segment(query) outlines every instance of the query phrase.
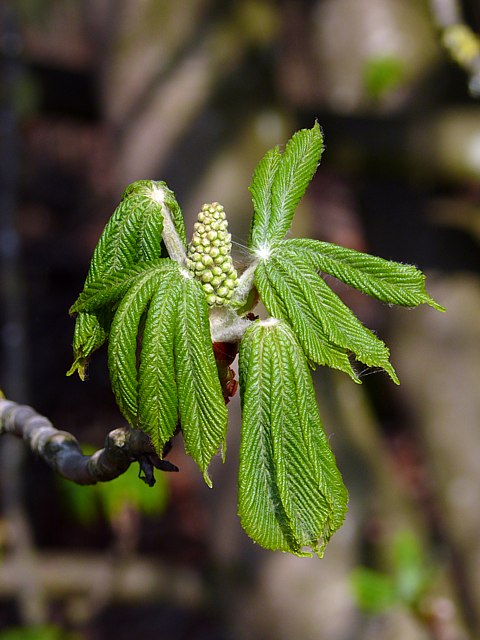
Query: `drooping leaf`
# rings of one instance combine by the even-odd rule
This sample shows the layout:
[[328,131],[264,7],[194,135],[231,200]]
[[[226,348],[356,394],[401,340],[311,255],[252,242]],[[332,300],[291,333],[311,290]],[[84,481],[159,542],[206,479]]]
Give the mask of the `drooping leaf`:
[[159,278],[157,286],[150,302],[143,332],[139,371],[138,398],[138,420],[140,428],[148,434],[160,456],[167,441],[174,435],[178,419],[178,400],[175,373],[174,348],[175,328],[177,320],[180,288],[182,276],[178,269],[172,269],[166,277]]
[[425,303],[440,311],[445,311],[428,293],[425,288],[425,275],[414,266],[391,261],[326,242],[308,239],[289,239],[278,243],[277,253],[282,254],[286,252],[301,257],[319,271],[332,275],[347,284],[369,295],[386,303],[410,307],[415,307],[420,304]]
[[[141,180],[133,183],[125,189],[120,203],[108,222],[95,249],[85,283],[85,287],[117,274],[139,262],[158,260],[164,253],[162,237],[164,222],[175,227],[181,241],[185,246],[185,229],[181,212],[172,192],[166,187],[165,183],[148,180]],[[83,377],[87,361],[91,353],[102,345],[108,332],[102,331],[102,320],[97,313],[92,313],[87,321],[81,319],[84,312],[80,312],[76,322],[80,327],[74,340],[74,364],[68,373],[73,373],[76,369]],[[101,335],[105,336],[100,340]]]
[[256,323],[247,330],[241,344],[239,365],[242,405],[242,436],[239,475],[239,513],[244,529],[257,543],[269,549],[277,549],[300,555],[309,555],[305,548],[309,547],[320,556],[332,534],[342,524],[346,511],[347,493],[325,435],[318,412],[312,383],[302,350],[289,326],[283,321],[271,319],[262,323]]
[[[108,359],[111,383],[117,403],[123,414],[131,426],[139,427],[138,412],[137,340],[141,319],[162,279],[168,277],[162,264],[162,268],[152,268],[141,273],[123,298],[116,312],[110,329]],[[167,272],[170,276],[175,270],[178,274],[178,266],[174,261],[169,261],[169,268]]]
[[169,259],[158,259],[151,262],[140,262],[115,273],[116,274],[106,275],[99,280],[86,284],[84,289],[70,309],[68,313],[73,314],[81,312],[96,312],[103,308],[113,308],[116,304],[125,294],[138,277],[141,274],[147,270],[155,268],[160,278],[161,270],[170,271],[172,261]]
[[[389,352],[385,344],[364,326],[307,262],[294,253],[282,253],[280,249],[275,249],[264,263],[266,278],[256,280],[261,297],[270,313],[269,302],[272,297],[279,297],[284,306],[284,310],[279,310],[282,317],[291,324],[308,356],[319,364],[327,364],[348,372],[339,358],[334,359],[331,351],[328,352],[332,363],[325,362],[325,354],[321,351],[312,358],[312,345],[325,349],[325,345],[329,343],[347,352],[352,352],[359,361],[371,367],[382,367],[390,376],[394,382],[399,383],[389,359]],[[318,354],[324,359],[315,360]]]
[[182,281],[176,323],[175,346],[175,369],[178,391],[180,420],[187,453],[192,456],[202,471],[207,485],[212,486],[207,471],[209,463],[221,445],[224,445],[227,425],[227,413],[219,380],[211,341],[207,302],[200,284],[186,274]]
[[160,256],[163,225],[163,216],[160,205],[151,197],[149,189],[146,184],[153,181],[140,181],[142,185],[132,184],[128,193],[122,200],[107,224],[101,236],[94,252],[85,284],[98,280],[107,275],[115,274],[137,262],[158,259]]
[[254,211],[254,215],[252,221],[248,246],[252,248],[260,248],[267,241],[269,224],[272,216],[272,186],[277,172],[282,160],[278,147],[274,147],[273,149],[269,150],[257,166],[255,170],[251,184],[249,188],[252,196]]
[[86,312],[79,314],[76,320],[74,329],[73,342],[74,361],[70,369],[68,370],[67,375],[71,375],[77,372],[81,380],[85,380],[89,356],[96,350],[102,346],[107,338],[112,316],[111,312],[104,310],[104,311],[88,313]]

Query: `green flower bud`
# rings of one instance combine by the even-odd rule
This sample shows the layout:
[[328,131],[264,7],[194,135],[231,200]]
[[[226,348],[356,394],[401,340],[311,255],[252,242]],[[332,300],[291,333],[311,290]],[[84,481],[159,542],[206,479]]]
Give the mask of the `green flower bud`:
[[226,286],[222,286],[217,289],[217,295],[223,298],[224,298],[227,296],[228,292],[228,288]]
[[218,202],[203,205],[195,224],[192,240],[188,247],[186,266],[201,282],[209,306],[220,306],[228,303],[238,282],[238,277],[231,258],[231,236],[228,232],[228,226],[223,208]]

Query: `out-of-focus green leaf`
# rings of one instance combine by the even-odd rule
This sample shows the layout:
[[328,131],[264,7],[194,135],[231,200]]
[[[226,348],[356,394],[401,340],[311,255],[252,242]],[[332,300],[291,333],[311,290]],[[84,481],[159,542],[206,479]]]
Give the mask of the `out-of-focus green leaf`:
[[[126,472],[117,478],[108,482],[89,486],[78,485],[65,479],[59,479],[61,494],[68,510],[74,518],[85,525],[90,525],[95,522],[102,512],[110,521],[127,505],[146,515],[162,514],[168,502],[168,481],[164,473],[157,472],[155,487],[149,487],[138,478],[138,467],[134,462]],[[87,455],[91,455],[95,449],[86,445],[83,449]]]
[[351,573],[351,579],[354,596],[357,604],[360,609],[369,613],[379,613],[391,607],[397,600],[393,579],[389,576],[383,573],[364,567],[358,567]]
[[351,576],[353,591],[359,608],[370,613],[378,613],[388,608],[394,604],[401,604],[412,610],[416,610],[422,597],[431,584],[432,578],[432,571],[428,564],[419,538],[411,531],[401,531],[395,535],[390,544],[390,569],[384,573],[365,567],[359,567],[354,570]]
[[391,56],[376,56],[367,60],[364,65],[363,76],[365,88],[370,97],[378,101],[399,87],[406,80],[406,70],[405,63],[397,57]]
[[0,633],[0,640],[81,640],[81,635],[74,633],[66,632],[58,627],[50,625],[45,626],[19,627],[8,629]]
[[168,482],[164,473],[160,472],[156,473],[156,484],[152,487],[148,486],[138,478],[138,466],[134,463],[126,472],[114,480],[109,482],[96,485],[102,507],[110,521],[127,505],[146,515],[161,514],[166,508],[168,501]]
[[395,585],[399,598],[406,604],[411,604],[415,603],[424,591],[431,578],[431,571],[427,564],[424,551],[418,537],[411,531],[406,530],[398,533],[393,540],[391,553]]

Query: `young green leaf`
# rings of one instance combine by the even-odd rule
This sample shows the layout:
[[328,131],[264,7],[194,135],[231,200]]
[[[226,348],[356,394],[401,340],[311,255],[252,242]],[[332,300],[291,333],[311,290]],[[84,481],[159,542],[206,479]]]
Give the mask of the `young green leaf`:
[[141,429],[149,435],[160,457],[167,441],[173,436],[177,426],[178,416],[178,397],[175,376],[174,341],[182,276],[178,269],[171,269],[167,275],[158,279],[157,287],[150,302],[143,332],[138,377],[138,422]]
[[295,210],[316,170],[323,150],[323,136],[317,121],[313,128],[301,130],[294,134],[287,144],[282,156],[276,147],[268,152],[257,167],[250,187],[254,208],[254,217],[252,223],[249,246],[255,250],[261,250],[282,239],[289,230]]
[[277,549],[300,555],[311,555],[304,549],[309,546],[320,558],[330,537],[342,524],[346,511],[347,493],[324,432],[318,412],[312,383],[302,350],[289,326],[283,321],[272,319],[256,323],[247,330],[240,346],[240,376],[242,407],[242,436],[239,475],[239,514],[245,531],[259,544],[269,549]]
[[172,261],[168,261],[169,268],[152,268],[141,273],[124,297],[115,314],[110,330],[108,359],[111,383],[117,403],[124,416],[132,427],[139,427],[138,402],[137,345],[137,339],[141,319],[157,289],[161,286],[171,284],[172,274],[179,273],[178,265]]
[[211,459],[225,442],[227,423],[227,413],[219,380],[211,341],[207,302],[200,283],[186,273],[182,280],[176,322],[175,345],[175,372],[178,390],[180,420],[187,453],[192,456],[202,471],[207,485],[212,486],[207,470]]
[[97,312],[83,312],[79,314],[76,320],[74,329],[73,342],[74,361],[71,367],[67,373],[68,376],[77,372],[82,381],[86,379],[86,371],[89,357],[93,352],[102,346],[107,338],[112,316],[111,312],[107,310],[101,310]]
[[[142,184],[142,190],[137,189],[129,192],[128,196],[124,197],[108,222],[100,238],[93,255],[86,282],[88,284],[107,275],[115,274],[137,262],[158,259],[161,253],[161,244],[163,225],[163,217],[160,205],[150,196],[146,186]],[[146,183],[152,181],[140,181]]]
[[269,150],[257,166],[249,190],[251,192],[254,210],[254,216],[252,220],[248,245],[250,247],[260,247],[267,241],[269,224],[272,217],[272,186],[279,167],[282,160],[278,147],[274,147],[273,149]]
[[69,311],[70,314],[85,312],[97,312],[103,308],[113,308],[143,272],[155,268],[160,276],[162,270],[169,271],[172,267],[172,261],[169,259],[158,259],[151,262],[140,262],[132,266],[87,284]]
[[[185,229],[181,212],[172,192],[166,186],[164,182],[156,182],[149,180],[138,180],[125,189],[120,203],[108,222],[95,249],[85,283],[86,288],[93,284],[117,274],[139,262],[157,260],[163,255],[163,246],[164,226],[168,228],[169,234],[175,236],[175,246],[179,245],[179,252],[185,249]],[[79,326],[75,329],[74,350],[75,362],[68,374],[78,370],[81,377],[84,378],[87,361],[92,352],[103,344],[108,332],[108,326],[103,328],[101,320],[96,313],[91,313],[88,320],[81,319],[84,312],[80,312],[76,322]]]
[[277,240],[282,239],[289,229],[296,208],[317,169],[323,149],[323,136],[317,121],[312,129],[301,130],[294,134],[288,143],[282,156],[281,165],[276,173],[272,187],[272,215],[269,223],[268,240],[269,244]]
[[[263,261],[264,278],[260,264],[257,270],[256,284],[262,300],[270,313],[274,314],[274,309],[280,317],[288,321],[296,333],[308,358],[319,364],[325,364],[352,374],[344,358],[347,352],[352,352],[358,360],[369,366],[383,368],[390,376],[394,382],[398,383],[398,379],[392,366],[389,361],[389,352],[385,344],[363,325],[330,288],[300,256],[275,249],[268,260]],[[283,309],[275,305],[276,297],[283,305]],[[333,344],[339,351],[329,348]]]
[[410,307],[415,307],[420,304],[425,303],[440,311],[446,310],[432,298],[425,289],[425,275],[414,266],[391,261],[333,244],[309,239],[288,239],[279,243],[276,251],[280,254],[286,253],[300,257],[313,266],[317,270],[332,275],[347,284],[369,295],[386,303]]
[[291,289],[289,283],[272,268],[271,264],[267,261],[259,264],[255,272],[255,283],[264,305],[272,316],[286,320],[294,329],[312,368],[319,364],[340,370],[346,373],[356,382],[360,382],[351,365],[346,349],[338,346],[329,340],[324,334],[322,325],[310,308],[307,302],[297,291],[297,296]]

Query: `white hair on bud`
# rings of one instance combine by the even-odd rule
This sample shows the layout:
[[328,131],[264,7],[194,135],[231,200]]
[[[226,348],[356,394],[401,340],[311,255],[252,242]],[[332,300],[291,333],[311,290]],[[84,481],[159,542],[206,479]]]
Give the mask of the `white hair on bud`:
[[209,316],[212,342],[238,342],[243,336],[248,327],[251,326],[251,322],[237,315],[233,310],[225,306],[223,307],[215,307],[211,309]]
[[270,258],[271,252],[270,247],[267,245],[261,245],[261,246],[256,249],[255,249],[254,253],[259,259],[263,261],[268,260],[269,256]]
[[255,270],[258,265],[258,261],[254,261],[241,275],[238,279],[237,285],[234,291],[232,298],[232,302],[238,303],[240,305],[244,304],[246,301],[254,282]]
[[267,318],[267,319],[260,321],[260,325],[267,328],[272,327],[279,325],[281,321],[279,319],[272,317]]

